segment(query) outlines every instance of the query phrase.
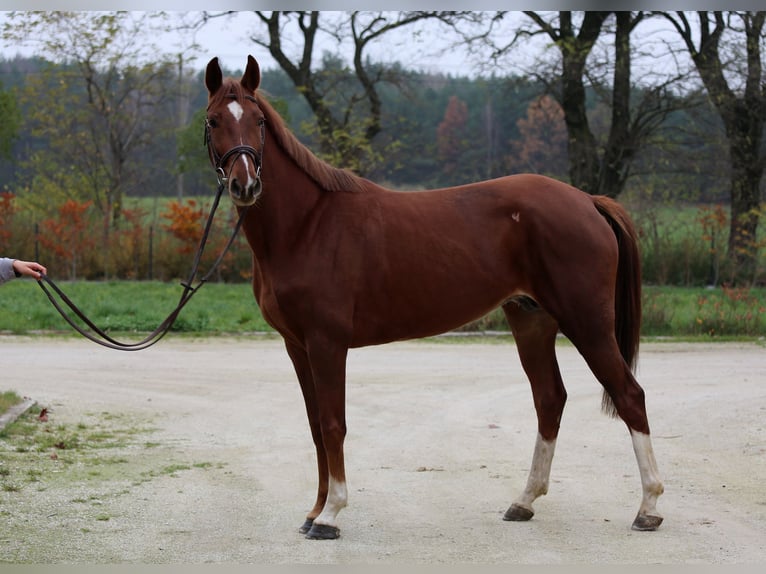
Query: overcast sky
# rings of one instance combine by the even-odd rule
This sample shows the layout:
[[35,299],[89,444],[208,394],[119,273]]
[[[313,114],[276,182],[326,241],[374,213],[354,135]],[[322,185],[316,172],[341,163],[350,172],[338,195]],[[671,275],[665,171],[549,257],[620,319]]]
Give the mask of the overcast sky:
[[[248,10],[210,20],[195,33],[170,33],[160,36],[153,36],[163,50],[170,54],[177,54],[194,42],[201,47],[192,54],[197,58],[193,64],[196,69],[202,69],[212,57],[219,57],[223,66],[229,69],[243,69],[248,54],[254,55],[263,68],[274,68],[278,66],[267,50],[249,39],[255,34],[265,35],[265,28],[252,11]],[[423,25],[417,24],[389,33],[369,45],[366,54],[372,61],[399,62],[406,68],[423,71],[456,75],[474,75],[478,70],[476,64],[482,58],[469,55],[463,47],[453,45],[458,36],[446,32],[444,27],[432,22]],[[325,50],[349,58],[353,52],[350,43],[341,46],[327,35],[319,34],[314,55],[318,61]],[[4,57],[11,58],[17,55],[28,56],[34,54],[34,47],[10,44],[0,39],[0,49]],[[290,35],[283,42],[283,50],[296,58],[302,49],[302,39],[296,29],[291,53]],[[176,15],[189,19],[199,16],[200,12],[185,11]],[[518,13],[508,18],[507,26],[526,17]],[[341,13],[323,14],[322,20],[326,21]],[[0,24],[5,19],[6,13],[0,13]],[[0,5],[4,5],[8,0],[0,0]]]
[[[203,47],[199,52],[198,65],[203,66],[214,56],[218,56],[224,66],[231,69],[244,68],[248,54],[252,54],[264,68],[273,68],[278,66],[267,50],[251,41],[250,37],[256,34],[265,34],[265,27],[251,11],[243,11],[233,15],[209,21],[196,35],[194,39]],[[432,32],[427,31],[416,40],[413,34],[414,29],[408,29],[388,35],[381,40],[370,45],[368,53],[373,61],[398,61],[408,68],[426,69],[430,71],[447,73],[456,66],[464,66],[467,56],[464,51],[449,47],[435,26],[431,26]],[[341,46],[327,36],[319,35],[314,57],[320,59],[323,51],[338,52],[344,57],[352,54],[350,45]],[[292,53],[296,57],[302,49],[302,43],[292,45]],[[283,43],[283,48],[287,51],[291,49],[291,45],[289,39]],[[296,40],[303,41],[296,33]]]
[[[434,23],[414,25],[387,34],[369,45],[366,53],[372,61],[399,62],[406,68],[430,72],[457,75],[472,75],[476,58],[469,55],[465,49],[452,45],[458,38],[453,34],[447,34],[444,28]],[[244,67],[247,55],[252,54],[265,69],[278,66],[266,49],[259,46],[249,39],[253,34],[265,34],[265,27],[250,11],[208,22],[196,36],[196,41],[203,47],[200,53],[199,64],[204,65],[212,56],[218,56],[226,67],[233,69]],[[314,58],[320,59],[324,50],[350,58],[354,50],[350,43],[339,46],[336,41],[326,36],[319,36]],[[295,36],[301,43],[292,45],[292,54],[297,57],[302,49],[302,40],[297,32]],[[283,42],[283,49],[290,50],[290,40]]]
[[[399,62],[407,69],[458,76],[471,76],[491,73],[489,69],[480,67],[488,62],[488,57],[468,53],[464,47],[453,45],[458,36],[436,23],[430,22],[406,27],[385,35],[369,45],[366,54],[372,61]],[[174,55],[184,50],[187,60],[190,55],[185,48],[196,42],[201,47],[193,53],[196,59],[191,63],[195,69],[202,69],[212,57],[219,57],[224,68],[231,70],[244,69],[248,53],[252,54],[265,70],[278,66],[266,49],[250,40],[251,36],[265,33],[265,28],[252,11],[248,10],[211,20],[195,33],[169,34],[153,37],[164,51]],[[495,67],[494,72],[500,74],[521,74],[545,49],[547,42],[543,37],[535,41],[529,41],[503,60],[500,71]],[[350,59],[352,52],[350,44],[340,46],[326,35],[320,36],[314,56],[318,60],[326,50]],[[9,44],[0,39],[0,49],[5,57],[10,58],[18,54],[28,56],[33,53],[32,48]],[[517,11],[505,19],[502,25],[509,31],[507,37],[511,36],[511,30],[521,22],[529,23],[527,17]],[[294,58],[302,51],[301,35],[296,31],[293,36],[296,40],[291,53],[289,37],[283,43],[283,48]],[[189,19],[196,14],[191,11],[178,11],[175,15]],[[0,0],[0,6],[4,7],[19,0]],[[239,0],[222,0],[225,8]],[[658,62],[651,60],[648,65],[652,68],[659,68]],[[44,0],[26,0],[25,8],[29,5]],[[648,41],[641,41],[641,48],[646,49],[650,45]],[[333,17],[332,13],[323,14],[323,21]],[[161,8],[169,0],[158,0]],[[258,4],[257,0],[247,0],[251,5]],[[198,0],[189,0],[186,5],[192,5]],[[0,13],[0,22],[5,19],[5,13]],[[61,0],[65,5],[75,0]],[[77,0],[83,2],[97,0]]]

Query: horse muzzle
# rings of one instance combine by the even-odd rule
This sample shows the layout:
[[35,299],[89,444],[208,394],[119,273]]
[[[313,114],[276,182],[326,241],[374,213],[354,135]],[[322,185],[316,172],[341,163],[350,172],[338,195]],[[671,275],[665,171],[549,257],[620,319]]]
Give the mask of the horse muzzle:
[[[255,203],[262,191],[261,172],[261,154],[251,146],[241,145],[231,149],[216,161],[219,183],[226,185],[232,202],[238,207],[247,207]],[[228,176],[226,175],[224,165],[229,158],[233,157]]]
[[246,181],[235,176],[231,176],[228,181],[228,189],[229,195],[233,203],[239,207],[247,207],[254,204],[262,192],[262,182],[260,176],[260,168],[258,168],[254,178],[248,174]]

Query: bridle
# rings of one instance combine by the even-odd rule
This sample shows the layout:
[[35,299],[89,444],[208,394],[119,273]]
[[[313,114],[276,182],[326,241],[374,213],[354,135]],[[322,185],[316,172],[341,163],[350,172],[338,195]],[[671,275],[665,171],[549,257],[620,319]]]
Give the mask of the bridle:
[[[115,350],[132,351],[145,349],[156,343],[167,334],[183,308],[204,283],[208,281],[221,262],[231,246],[242,224],[249,206],[240,208],[239,218],[229,239],[213,265],[204,276],[200,278],[197,286],[193,285],[198,273],[201,258],[211,229],[214,216],[229,178],[224,169],[226,163],[230,158],[244,154],[252,158],[256,167],[256,179],[260,178],[262,154],[250,145],[236,145],[219,157],[211,142],[209,121],[205,120],[205,144],[218,179],[218,187],[187,281],[181,283],[184,290],[175,308],[158,327],[142,340],[134,343],[126,343],[118,341],[96,326],[47,275],[43,274],[37,281],[43,291],[56,309],[69,325],[86,338],[98,344]],[[64,304],[83,322],[91,329],[90,331],[83,328],[71,317],[46,286],[46,282],[59,297]],[[261,143],[265,142],[265,125],[263,120],[260,124],[261,130]]]
[[[227,185],[230,174],[225,173],[225,167],[226,163],[230,158],[245,155],[249,156],[253,161],[256,168],[256,181],[260,180],[263,153],[248,145],[238,145],[231,148],[222,155],[219,155],[212,144],[210,120],[206,117],[205,121],[204,138],[204,144],[207,148],[210,161],[216,172],[218,179],[219,185]],[[261,141],[261,150],[264,150],[265,138],[265,118],[259,121]],[[254,97],[248,96],[244,96],[248,99],[257,103]],[[235,162],[231,162],[232,168]]]

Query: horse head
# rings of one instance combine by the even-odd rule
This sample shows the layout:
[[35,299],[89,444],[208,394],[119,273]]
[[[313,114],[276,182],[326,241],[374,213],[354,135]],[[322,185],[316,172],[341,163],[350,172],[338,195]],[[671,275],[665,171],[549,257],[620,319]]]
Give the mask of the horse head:
[[261,77],[258,63],[252,56],[248,56],[247,67],[240,81],[224,78],[217,57],[209,62],[206,69],[205,82],[208,92],[208,103],[205,124],[205,139],[211,163],[217,172],[220,184],[225,185],[234,204],[243,207],[254,204],[263,190],[260,177],[265,131],[265,118],[254,93],[259,86]]

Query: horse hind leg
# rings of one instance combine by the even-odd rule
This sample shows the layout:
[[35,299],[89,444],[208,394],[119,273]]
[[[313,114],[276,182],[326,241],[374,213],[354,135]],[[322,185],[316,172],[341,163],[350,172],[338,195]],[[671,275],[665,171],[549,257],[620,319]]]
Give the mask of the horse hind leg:
[[528,521],[534,516],[533,502],[548,491],[551,467],[561,419],[567,396],[560,373],[555,353],[555,342],[558,326],[554,319],[529,299],[508,302],[503,308],[513,334],[523,368],[530,382],[538,421],[538,433],[526,487],[505,513],[503,519],[507,521]]
[[643,492],[642,501],[637,515],[632,525],[633,530],[646,531],[652,531],[657,529],[664,519],[656,509],[657,500],[664,490],[660,477],[649,434],[637,432],[630,429],[634,450],[640,472]]
[[629,430],[640,474],[642,487],[642,500],[636,517],[632,525],[633,530],[649,531],[656,530],[664,520],[656,507],[658,498],[664,491],[652,446],[643,390],[634,377],[630,367],[622,357],[614,335],[607,329],[593,328],[586,333],[567,335],[581,354],[592,371],[604,388],[605,396],[604,401],[605,411],[616,414],[625,422]]

